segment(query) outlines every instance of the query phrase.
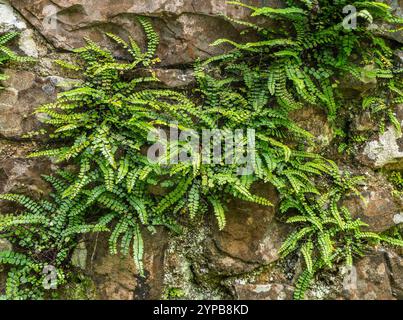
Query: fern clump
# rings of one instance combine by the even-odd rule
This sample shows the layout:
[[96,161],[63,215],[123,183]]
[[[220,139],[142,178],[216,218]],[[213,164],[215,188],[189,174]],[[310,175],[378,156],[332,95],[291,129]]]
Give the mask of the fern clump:
[[[288,222],[297,225],[297,229],[286,241],[281,250],[283,258],[298,249],[307,266],[297,283],[296,298],[302,298],[317,272],[344,261],[351,266],[354,257],[363,254],[365,248],[374,242],[384,241],[396,245],[402,245],[401,240],[366,231],[367,226],[359,220],[354,220],[348,210],[340,205],[345,194],[352,191],[358,195],[355,185],[359,178],[344,179],[335,164],[318,156],[302,152],[310,142],[310,137],[297,128],[288,116],[291,111],[300,109],[307,105],[316,105],[327,110],[329,119],[333,125],[341,125],[335,122],[345,106],[352,104],[351,98],[342,91],[343,80],[351,78],[354,82],[375,83],[375,87],[361,94],[354,103],[366,111],[384,128],[386,123],[391,123],[400,131],[400,125],[393,112],[401,99],[401,68],[393,58],[393,44],[370,27],[375,22],[402,23],[399,19],[392,16],[390,8],[385,4],[377,2],[358,2],[352,4],[358,8],[356,28],[347,28],[343,8],[351,3],[344,1],[297,1],[289,0],[286,8],[256,7],[232,0],[230,4],[246,7],[251,11],[251,16],[266,19],[269,26],[227,18],[245,27],[244,33],[250,32],[260,38],[256,42],[239,43],[226,39],[219,39],[213,45],[229,44],[235,48],[231,52],[209,59],[202,64],[202,68],[215,75],[209,82],[214,84],[221,83],[238,91],[239,95],[246,100],[253,98],[252,106],[259,112],[257,123],[269,123],[273,114],[282,121],[289,121],[283,129],[271,123],[269,128],[263,126],[263,134],[257,127],[257,156],[255,178],[272,183],[279,191],[282,200],[281,209],[284,213],[297,212]],[[240,117],[247,103],[238,106],[236,114]],[[282,153],[279,158],[272,148],[282,146]],[[247,118],[242,120],[252,127],[256,122]],[[220,89],[211,101],[215,102],[224,89]],[[322,185],[312,181],[321,175]],[[267,136],[272,127],[275,137]],[[276,24],[275,29],[269,25],[273,20]],[[222,109],[217,107],[215,112],[220,113]],[[265,146],[261,140],[268,142]]]
[[[180,168],[180,175],[184,177],[193,177],[190,183],[185,179],[188,202],[181,204],[181,197],[176,200],[192,218],[198,210],[202,214],[203,200],[207,202],[216,215],[220,229],[225,228],[225,203],[228,196],[268,206],[272,205],[269,200],[252,194],[251,190],[254,183],[259,182],[271,183],[281,192],[286,190],[291,193],[310,192],[317,193],[312,177],[333,171],[333,164],[319,156],[300,151],[287,145],[300,143],[311,138],[310,134],[297,126],[282,108],[269,108],[268,103],[268,92],[264,90],[264,85],[257,73],[245,71],[245,77],[240,82],[233,79],[215,79],[205,71],[202,65],[198,64],[195,71],[200,95],[199,111],[196,115],[198,119],[195,129],[202,130],[206,128],[223,132],[252,131],[255,136],[253,150],[249,150],[249,159],[243,164],[237,157],[244,153],[236,150],[246,147],[241,143],[235,143],[235,149],[222,157],[219,163],[205,163],[204,154],[196,153],[193,158],[195,161],[173,167],[173,172],[179,172],[176,168]],[[226,163],[226,156],[235,158],[231,164]]]
[[[132,255],[139,274],[144,276],[142,230],[155,231],[155,226],[163,225],[178,233],[181,229],[177,221],[186,216],[191,219],[209,212],[215,215],[220,231],[226,227],[226,202],[232,197],[266,206],[273,206],[270,200],[252,193],[254,183],[270,183],[277,189],[281,200],[281,211],[288,215],[295,213],[287,221],[297,227],[280,250],[284,258],[297,250],[305,262],[305,268],[297,284],[295,298],[302,298],[317,272],[343,261],[351,266],[354,256],[360,256],[369,244],[382,241],[401,246],[401,239],[366,231],[366,224],[352,218],[348,210],[340,205],[346,193],[352,192],[359,195],[356,185],[360,177],[345,178],[334,162],[305,150],[313,143],[313,136],[291,120],[290,111],[302,108],[308,104],[327,108],[330,120],[335,120],[340,108],[347,100],[339,89],[341,79],[349,75],[360,80],[364,77],[377,80],[385,94],[374,97],[362,94],[362,106],[398,126],[391,108],[398,103],[401,95],[400,70],[394,67],[388,42],[366,27],[374,21],[399,22],[390,14],[387,6],[371,2],[358,2],[360,25],[356,30],[345,30],[341,13],[346,1],[333,2],[289,1],[287,8],[254,7],[235,2],[250,9],[253,17],[266,17],[277,22],[278,27],[274,30],[250,22],[234,21],[248,27],[260,37],[260,41],[241,44],[226,39],[218,40],[215,44],[229,43],[235,48],[232,52],[195,64],[196,87],[192,94],[161,88],[152,67],[159,60],[154,58],[159,39],[148,19],[139,17],[149,43],[144,51],[132,38],[127,41],[113,34],[107,35],[130,55],[129,61],[119,60],[109,51],[88,40],[85,47],[75,50],[79,62],[75,64],[58,61],[59,65],[82,75],[82,81],[75,83],[74,88],[59,94],[55,102],[39,107],[36,112],[46,115],[44,122],[50,126],[48,134],[58,146],[32,153],[30,157],[50,157],[61,163],[75,164],[74,172],[60,171],[60,177],[44,177],[56,188],[49,200],[35,201],[22,195],[2,195],[1,199],[19,203],[27,210],[21,213],[0,218],[0,235],[13,242],[16,250],[0,255],[0,263],[11,265],[6,296],[13,298],[42,298],[44,294],[39,284],[44,280],[43,269],[50,265],[56,268],[58,283],[64,283],[68,277],[68,258],[82,233],[109,231],[110,254]],[[359,52],[363,58],[361,63],[354,58]]]
[[[270,202],[251,193],[252,183],[259,181],[271,182],[279,188],[292,188],[296,193],[302,189],[317,192],[309,176],[332,170],[321,157],[293,151],[286,143],[312,138],[309,134],[290,121],[284,108],[267,108],[269,97],[265,84],[256,72],[248,72],[246,64],[238,66],[246,73],[242,82],[248,93],[231,86],[233,79],[217,80],[206,73],[203,66],[197,63],[195,73],[199,84],[197,104],[182,93],[158,88],[158,82],[151,69],[148,77],[138,76],[138,68],[149,68],[154,62],[157,37],[147,19],[140,18],[149,40],[148,49],[144,54],[132,39],[128,43],[114,35],[108,36],[130,53],[133,61],[125,62],[119,61],[108,51],[87,40],[87,46],[76,50],[82,65],[59,64],[82,73],[85,79],[73,89],[60,94],[55,102],[38,108],[36,112],[48,115],[45,122],[53,127],[50,133],[52,139],[65,141],[64,147],[32,153],[30,157],[47,156],[56,158],[59,162],[74,161],[78,166],[77,177],[64,192],[63,197],[73,199],[89,186],[98,186],[94,190],[112,193],[115,200],[120,195],[124,198],[136,197],[137,209],[142,223],[155,223],[146,219],[153,216],[160,221],[172,220],[172,215],[187,213],[191,217],[212,210],[217,218],[220,230],[225,227],[225,201],[230,196],[269,206]],[[189,151],[191,160],[173,164],[171,158],[187,150],[183,142],[165,141],[168,152],[156,162],[152,162],[144,153],[153,143],[149,140],[150,131],[174,129],[181,133],[193,132],[200,133],[207,129],[233,133],[239,130],[246,132],[245,123],[249,124],[248,129],[256,133],[257,143],[247,164],[236,159],[230,164],[225,163],[225,157],[206,164],[200,139],[196,148]],[[147,191],[154,185],[162,185],[167,195],[154,195]],[[237,158],[243,155],[243,150],[234,150],[230,156]],[[104,179],[94,181],[95,176]],[[241,170],[250,170],[246,175]],[[244,147],[243,141],[237,141]]]
[[[398,126],[394,113],[394,108],[402,98],[401,68],[393,58],[393,45],[372,28],[372,23],[386,22],[397,25],[403,21],[392,15],[390,7],[382,2],[358,2],[321,0],[317,1],[298,1],[289,0],[286,8],[256,7],[250,6],[233,0],[229,3],[251,9],[251,16],[263,18],[276,23],[276,28],[262,26],[257,24],[229,19],[234,22],[246,26],[248,31],[255,33],[260,38],[257,42],[237,43],[227,39],[219,39],[213,45],[228,43],[235,48],[231,53],[212,58],[207,62],[222,61],[231,77],[244,77],[244,70],[256,70],[260,75],[261,80],[265,82],[265,89],[269,91],[271,99],[288,110],[300,109],[306,104],[317,105],[327,110],[329,118],[334,123],[340,108],[348,102],[341,92],[340,88],[344,79],[349,78],[362,83],[377,82],[377,89],[366,92],[361,98],[364,109],[371,108],[376,109],[380,120],[391,122]],[[351,5],[357,9],[356,15],[346,17],[344,7]],[[354,24],[350,26],[348,18],[353,19]],[[242,69],[238,68],[239,63],[244,65]]]
[[[144,247],[142,232],[143,226],[154,234],[156,225],[165,225],[175,228],[174,222],[154,216],[149,216],[148,211],[140,194],[136,193],[130,194],[117,187],[109,192],[102,184],[102,175],[94,173],[91,177],[90,184],[99,186],[83,190],[73,198],[66,198],[64,194],[74,182],[75,176],[67,171],[59,171],[59,176],[44,176],[45,181],[49,182],[54,188],[54,192],[49,195],[49,199],[36,201],[25,196],[16,194],[8,194],[0,195],[0,200],[14,202],[23,208],[22,212],[0,216],[0,237],[9,240],[14,246],[15,251],[7,251],[0,253],[0,264],[11,266],[8,273],[6,293],[6,299],[43,299],[46,295],[46,289],[56,289],[66,284],[71,275],[69,269],[71,268],[69,260],[81,237],[85,234],[103,232],[110,232],[109,247],[111,254],[132,255],[139,274],[144,277],[143,257]],[[47,269],[53,270],[52,287],[46,288],[48,276]]]
[[282,205],[281,211],[286,212],[294,208],[298,213],[287,219],[287,223],[297,225],[296,229],[284,242],[280,250],[280,254],[285,257],[298,250],[304,262],[305,269],[301,274],[296,286],[294,297],[302,300],[316,273],[326,268],[330,269],[337,265],[344,264],[348,267],[352,267],[354,258],[363,257],[372,244],[382,242],[397,246],[403,246],[403,242],[394,236],[382,235],[368,231],[368,225],[359,219],[354,219],[348,209],[339,204],[345,195],[352,192],[358,193],[355,185],[360,181],[359,177],[353,179],[339,176],[339,181],[335,182],[328,192],[323,192],[320,197],[300,197],[296,199],[288,198]]
[[[64,147],[54,149],[49,149],[33,153],[31,157],[47,156],[56,158],[57,162],[75,161],[80,167],[77,181],[65,192],[65,196],[73,198],[89,183],[91,172],[96,169],[103,174],[105,187],[111,192],[116,185],[124,182],[129,193],[136,187],[135,182],[146,180],[148,174],[155,170],[142,152],[149,143],[147,137],[155,124],[163,125],[180,115],[186,116],[186,111],[191,103],[184,95],[168,90],[153,89],[153,85],[157,85],[158,80],[149,69],[156,61],[154,56],[158,40],[157,34],[153,31],[150,21],[145,18],[138,18],[146,32],[149,43],[146,52],[142,52],[136,42],[132,39],[127,42],[111,33],[107,35],[127,51],[131,57],[129,62],[118,61],[110,52],[101,48],[89,39],[86,47],[74,50],[82,62],[79,66],[58,62],[63,66],[83,74],[84,80],[71,90],[61,93],[55,102],[38,108],[36,112],[48,115],[45,122],[53,127],[50,135],[52,139],[65,141]],[[141,75],[145,67],[149,75]]]
[[[13,244],[15,251],[4,251],[0,253],[0,264],[9,266],[6,286],[5,299],[44,299],[47,289],[55,289],[65,284],[69,277],[68,262],[71,252],[77,245],[79,236],[86,233],[106,231],[108,222],[104,219],[97,221],[96,215],[89,217],[88,212],[96,212],[92,203],[88,202],[88,197],[83,194],[73,199],[63,199],[62,194],[71,182],[60,177],[44,176],[45,180],[52,184],[54,192],[49,195],[49,199],[45,199],[37,201],[22,195],[12,194],[0,195],[0,200],[14,202],[20,206],[22,210],[12,214],[0,215],[0,238],[6,239]],[[48,271],[52,272],[50,279]]]

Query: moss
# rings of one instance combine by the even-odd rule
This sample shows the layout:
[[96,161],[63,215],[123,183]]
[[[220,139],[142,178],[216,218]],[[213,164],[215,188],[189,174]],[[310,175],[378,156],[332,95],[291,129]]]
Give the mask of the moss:
[[403,195],[403,180],[402,173],[397,171],[395,171],[390,174],[388,179],[392,184],[394,188],[393,194],[398,197],[402,197]]
[[178,288],[169,288],[167,289],[166,289],[163,295],[163,299],[166,300],[176,300],[184,297],[185,296],[185,292],[182,289]]
[[97,293],[95,284],[90,278],[83,275],[78,275],[76,281],[70,283],[58,293],[60,299],[67,300],[97,300]]

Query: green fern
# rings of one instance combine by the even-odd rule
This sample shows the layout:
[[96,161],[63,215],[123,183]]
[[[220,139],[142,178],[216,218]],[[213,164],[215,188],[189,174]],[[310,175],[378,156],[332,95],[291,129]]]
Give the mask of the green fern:
[[[46,279],[46,275],[43,271],[46,266],[51,266],[55,268],[57,275],[56,281],[59,286],[63,285],[68,277],[66,265],[69,257],[68,253],[74,249],[77,244],[77,238],[84,233],[100,232],[109,230],[106,225],[87,222],[87,213],[91,208],[85,204],[85,198],[81,195],[72,200],[62,198],[68,182],[62,178],[46,176],[43,178],[54,185],[55,193],[50,194],[50,199],[39,202],[24,196],[11,194],[0,195],[1,200],[14,202],[22,207],[24,211],[9,215],[0,215],[0,238],[5,238],[12,243],[16,251],[0,253],[0,264],[12,266],[8,274],[6,293],[7,299],[41,299],[45,297],[46,291],[42,284]],[[23,277],[27,281],[21,281]]]
[[[296,213],[286,221],[296,227],[279,251],[282,257],[298,252],[304,260],[305,268],[296,285],[295,298],[303,299],[317,272],[343,262],[349,265],[371,244],[382,242],[401,246],[401,239],[368,231],[365,224],[352,218],[348,210],[340,204],[346,194],[360,195],[356,186],[361,178],[342,175],[334,162],[304,150],[314,142],[313,136],[291,120],[290,112],[308,105],[316,105],[326,110],[331,121],[335,120],[348,100],[339,88],[340,80],[349,76],[361,81],[377,80],[378,86],[373,92],[360,95],[360,107],[382,120],[400,127],[392,110],[402,99],[401,73],[392,60],[392,49],[386,40],[364,27],[372,21],[399,22],[390,13],[388,7],[377,2],[358,2],[360,27],[352,32],[342,28],[342,10],[348,1],[288,1],[285,8],[255,7],[233,1],[229,3],[251,9],[251,16],[275,20],[277,27],[273,30],[263,25],[229,19],[256,33],[260,41],[239,43],[226,39],[218,39],[213,45],[230,44],[235,49],[231,52],[195,64],[196,88],[192,94],[160,88],[152,68],[158,60],[155,56],[159,41],[149,18],[138,18],[148,40],[145,52],[131,37],[127,41],[113,34],[106,35],[129,54],[129,61],[120,61],[112,53],[87,38],[85,47],[74,50],[80,61],[77,65],[59,61],[55,62],[60,66],[81,74],[82,78],[72,89],[59,94],[55,102],[39,107],[36,112],[46,114],[44,122],[50,126],[49,136],[60,147],[34,152],[31,157],[53,157],[60,163],[68,162],[76,165],[76,172],[61,171],[58,177],[44,177],[56,190],[47,198],[37,202],[22,195],[1,195],[0,199],[19,203],[25,211],[0,218],[0,235],[12,241],[16,250],[0,257],[0,263],[11,265],[7,283],[6,296],[12,298],[41,298],[45,295],[40,288],[43,266],[50,265],[57,267],[59,283],[68,281],[68,258],[83,233],[109,231],[110,254],[132,255],[138,274],[145,277],[143,229],[155,230],[155,226],[161,225],[180,233],[179,219],[181,215],[194,218],[208,212],[214,215],[220,230],[226,227],[226,202],[233,198],[264,206],[274,206],[269,200],[253,193],[253,187],[259,182],[273,185],[281,197],[280,211],[285,214]],[[249,141],[245,136],[232,136],[235,148],[216,158],[201,148],[201,140],[195,148],[189,148],[184,141],[163,141],[167,152],[156,161],[151,161],[145,154],[153,141],[149,141],[149,133],[159,130],[176,129],[180,133],[214,130],[221,134],[252,130],[255,139],[251,156],[245,164],[244,145]],[[0,37],[0,49],[9,61],[14,57],[10,50],[1,46],[13,36]],[[189,155],[190,160],[178,163],[169,161],[183,154]],[[212,148],[222,144],[222,140],[212,142]],[[21,284],[21,276],[30,280]],[[363,62],[354,61],[357,54]]]
[[[229,54],[210,59],[205,63],[220,62],[230,71],[235,66],[238,73],[230,73],[230,77],[244,76],[246,68],[239,70],[238,65],[248,61],[248,70],[257,67],[260,79],[267,81],[267,88],[271,96],[275,97],[279,105],[288,110],[300,109],[307,103],[321,106],[326,109],[330,120],[335,121],[339,107],[346,103],[338,88],[339,79],[343,79],[349,75],[360,80],[364,77],[371,77],[378,80],[379,95],[392,96],[395,101],[401,100],[401,91],[398,95],[393,89],[387,89],[387,82],[401,86],[401,73],[392,58],[392,51],[385,39],[366,28],[367,24],[376,21],[386,21],[396,25],[401,21],[392,15],[389,5],[378,2],[359,2],[352,4],[360,10],[355,18],[363,18],[366,22],[359,20],[357,29],[351,32],[343,27],[343,8],[351,3],[344,1],[330,2],[326,0],[314,1],[318,12],[311,14],[314,3],[310,1],[290,1],[287,8],[257,7],[247,5],[237,1],[231,1],[230,4],[244,7],[250,10],[253,17],[266,17],[277,22],[275,29],[241,21],[238,23],[249,28],[252,33],[257,33],[260,39],[255,42],[239,43],[226,39],[219,39],[212,44],[216,46],[226,43],[236,48]],[[388,105],[387,110],[379,117],[384,117],[384,121],[390,121],[396,124],[391,113],[396,104]],[[356,54],[363,57],[362,63],[358,63],[352,58]],[[372,70],[368,69],[372,65],[376,65]],[[236,24],[238,21],[227,18]]]

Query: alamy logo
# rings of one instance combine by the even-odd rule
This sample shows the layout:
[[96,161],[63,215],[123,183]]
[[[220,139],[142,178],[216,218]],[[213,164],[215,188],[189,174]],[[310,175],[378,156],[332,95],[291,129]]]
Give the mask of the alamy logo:
[[358,25],[357,21],[359,17],[365,20],[371,24],[373,23],[373,18],[371,14],[366,10],[357,11],[356,7],[352,5],[348,5],[343,8],[343,14],[347,14],[343,20],[342,24],[344,28],[350,30],[357,29]]
[[43,286],[45,290],[57,289],[58,279],[57,269],[54,266],[48,265],[46,266],[45,266],[42,272],[44,276],[43,282]]
[[343,289],[349,292],[357,290],[357,284],[358,280],[357,269],[353,266],[347,266],[349,267],[344,267],[342,270],[342,274],[344,275],[343,282]]
[[44,30],[48,32],[57,32],[58,30],[58,19],[57,15],[58,11],[57,7],[53,5],[48,5],[43,8],[42,13],[44,16],[43,22],[42,22]]
[[213,165],[229,165],[236,166],[239,175],[247,175],[253,173],[253,169],[256,155],[255,146],[255,130],[250,129],[246,130],[234,130],[236,131],[213,129],[206,129],[199,133],[193,130],[183,130],[179,131],[175,125],[171,125],[170,130],[156,129],[149,132],[148,141],[155,143],[148,149],[148,157],[149,161],[163,165],[173,165],[181,163]]
[[343,14],[347,14],[347,15],[343,20],[343,27],[346,29],[356,29],[357,27],[357,10],[355,6],[351,5],[348,5],[343,8]]

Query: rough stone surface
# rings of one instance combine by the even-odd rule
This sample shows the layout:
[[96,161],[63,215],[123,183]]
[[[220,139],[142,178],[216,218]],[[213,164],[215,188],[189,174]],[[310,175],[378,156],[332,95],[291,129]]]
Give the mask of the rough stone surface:
[[14,10],[8,1],[2,0],[0,2],[0,32],[18,31],[22,31],[26,29],[28,27],[27,26],[24,20],[16,14]]
[[[363,92],[368,91],[376,87],[377,83],[377,79],[376,78],[366,77],[362,77],[359,79],[349,74],[342,79],[341,80],[340,87],[346,91],[353,90],[359,92]],[[376,65],[368,65],[363,68],[369,71],[374,70],[375,66]]]
[[[190,0],[124,0],[120,1],[74,0],[0,0],[0,32],[19,31],[22,36],[12,44],[17,52],[39,59],[35,65],[23,66],[24,70],[5,70],[9,78],[4,85],[8,88],[0,93],[0,193],[21,192],[36,197],[49,192],[49,187],[40,176],[51,172],[54,168],[51,162],[43,159],[25,159],[28,153],[39,148],[35,142],[21,141],[24,134],[39,127],[41,119],[31,114],[35,107],[53,100],[58,92],[57,85],[75,76],[61,70],[52,63],[53,59],[72,60],[71,50],[83,45],[84,36],[111,48],[116,56],[123,56],[122,52],[114,48],[103,32],[112,32],[125,38],[131,35],[145,47],[144,35],[134,16],[141,15],[150,16],[162,40],[157,54],[162,61],[155,71],[163,86],[171,88],[189,88],[194,82],[191,66],[195,58],[203,58],[226,51],[228,47],[213,47],[209,44],[222,37],[238,40],[240,27],[225,20],[220,13],[236,18],[247,18],[248,9],[227,5],[225,0],[194,1]],[[297,256],[286,262],[279,262],[278,249],[290,230],[288,226],[275,219],[279,197],[272,187],[259,185],[255,191],[273,202],[274,207],[264,207],[240,201],[228,202],[227,227],[220,233],[212,215],[207,215],[196,222],[190,222],[182,235],[175,236],[160,228],[155,236],[144,230],[146,278],[140,278],[131,257],[111,256],[108,249],[108,235],[100,234],[84,239],[73,253],[71,260],[77,271],[84,274],[77,283],[69,284],[65,292],[67,299],[159,299],[172,289],[179,290],[187,299],[292,299],[292,283],[301,267]],[[368,167],[355,173],[367,175],[368,180],[359,188],[368,202],[364,203],[357,197],[350,197],[345,202],[353,214],[369,224],[372,231],[383,231],[403,222],[403,202],[392,196],[392,188],[381,173],[374,173],[378,168],[403,169],[403,140],[390,126],[384,134],[370,140],[356,160]],[[356,263],[355,282],[345,278],[330,277],[330,281],[317,280],[307,296],[313,299],[403,299],[402,252],[388,249],[376,251]],[[333,144],[334,133],[326,118],[326,114],[315,108],[307,106],[293,115],[294,121],[315,136],[316,149],[311,151],[326,153]],[[375,80],[346,78],[339,86],[354,98],[376,86]],[[377,130],[367,113],[352,116],[354,131],[367,133]],[[248,4],[281,6],[281,0],[249,0]],[[12,212],[16,208],[3,201],[0,205],[0,212]],[[388,1],[401,15],[402,0]],[[403,43],[400,32],[386,34],[390,38]],[[10,243],[0,239],[0,250],[9,249]],[[397,109],[397,118],[403,121],[403,105]],[[4,288],[4,273],[0,272],[0,293]],[[402,61],[402,51],[397,50],[394,55],[398,61]],[[162,190],[152,190],[156,194],[163,194]],[[383,25],[379,30],[387,29],[391,26]]]
[[292,119],[302,128],[311,133],[314,138],[314,147],[309,151],[319,152],[329,145],[332,141],[334,137],[333,132],[328,120],[326,113],[322,110],[316,107],[311,107],[307,106],[300,110],[295,111],[291,115]]
[[194,83],[195,81],[194,75],[192,70],[169,69],[158,69],[154,71],[161,84],[171,88],[176,88],[185,87]]
[[395,57],[397,61],[398,63],[399,61],[400,66],[403,66],[403,50],[396,50],[394,53]]
[[23,19],[12,7],[9,2],[5,0],[0,0],[0,33],[14,31],[20,32],[20,36],[18,40],[18,46],[21,51],[26,55],[35,58],[39,58],[39,53],[37,45],[33,38],[34,36],[34,31],[28,28],[26,23]]
[[399,300],[403,300],[403,257],[402,255],[397,253],[390,250],[389,249],[386,253],[386,257],[391,274],[391,280],[392,290],[395,297]]
[[[141,29],[135,21],[135,15],[153,16],[154,23],[161,38],[161,44],[158,55],[165,65],[173,65],[190,63],[198,57],[204,58],[212,54],[222,53],[222,49],[211,47],[210,44],[218,38],[224,37],[234,39],[238,38],[238,33],[233,25],[222,18],[220,14],[227,14],[234,17],[241,18],[247,17],[248,9],[227,5],[225,0],[192,1],[174,0],[163,1],[133,0],[116,1],[110,0],[101,2],[94,0],[83,1],[63,0],[50,1],[46,0],[10,0],[12,4],[49,41],[57,48],[70,50],[83,45],[83,37],[88,37],[99,42],[108,43],[103,33],[104,31],[113,32],[125,37],[132,34],[136,39],[143,40]],[[262,4],[262,0],[251,0],[250,4],[258,5]],[[277,6],[281,1],[267,1]]]
[[373,119],[371,117],[371,113],[369,112],[364,112],[356,117],[354,123],[354,129],[360,132],[374,131],[377,130],[377,125]]
[[4,239],[0,239],[0,252],[6,251],[10,251],[12,249],[12,245],[9,241]]
[[386,230],[396,225],[396,215],[400,213],[403,209],[402,201],[393,197],[391,185],[387,181],[381,174],[375,174],[373,175],[367,175],[364,184],[358,188],[365,200],[365,203],[359,196],[351,196],[345,200],[344,205],[350,210],[353,215],[368,224],[370,230],[381,232]]
[[381,135],[378,140],[371,141],[367,143],[364,150],[364,154],[373,164],[375,168],[379,168],[384,167],[389,165],[402,167],[403,161],[403,143],[401,137],[397,133],[394,127],[389,127],[384,134]]
[[87,261],[88,251],[84,242],[80,242],[77,246],[73,252],[71,259],[71,261],[72,265],[83,270],[85,270],[87,265]]
[[140,277],[134,263],[132,258],[119,255],[115,256],[109,253],[108,244],[108,235],[100,234],[87,240],[87,246],[88,250],[86,274],[93,280],[97,288],[97,293],[100,299],[117,300],[150,299],[156,299],[162,296],[163,289],[162,286],[164,252],[167,240],[167,231],[161,228],[156,235],[151,235],[148,231],[144,230],[143,235],[145,243],[145,256],[144,261],[146,278]]
[[395,300],[395,297],[393,296],[391,284],[389,278],[390,275],[383,251],[374,251],[358,262],[355,267],[356,269],[352,272],[351,281],[347,281],[345,282],[343,294],[345,299],[358,300]]
[[254,188],[256,193],[267,198],[273,203],[274,207],[266,207],[255,204],[245,203],[241,201],[232,201],[228,204],[227,223],[225,229],[221,232],[215,231],[209,247],[211,251],[210,259],[216,269],[226,273],[237,272],[250,269],[259,264],[269,264],[279,259],[278,251],[285,237],[288,233],[288,227],[282,223],[277,222],[275,216],[278,199],[276,191],[272,186],[264,185],[259,185]]
[[[402,44],[403,42],[403,34],[402,30],[396,31],[396,29],[391,26],[387,24],[383,24],[379,26],[377,25],[373,26],[381,31],[379,32],[386,37],[396,41]],[[380,2],[384,2],[391,6],[392,10],[392,12],[396,15],[401,18],[403,17],[403,5],[402,0],[384,0]],[[395,30],[391,33],[390,30]]]
[[49,185],[41,179],[41,174],[49,174],[52,169],[51,163],[45,159],[25,159],[28,153],[34,150],[34,145],[29,143],[11,143],[0,140],[0,193],[20,192],[24,192],[37,197],[37,196],[42,195],[49,191]]
[[50,79],[39,77],[35,73],[27,71],[17,71],[9,69],[4,72],[9,78],[4,82],[5,90],[0,92],[0,136],[7,138],[20,139],[26,134],[37,129],[40,124],[37,116],[32,114],[36,108],[42,104],[47,103],[55,99],[56,95],[56,90],[55,85]]
[[292,300],[294,289],[293,287],[279,283],[271,283],[269,284],[239,284],[234,286],[234,290],[236,295],[236,298],[240,300]]

